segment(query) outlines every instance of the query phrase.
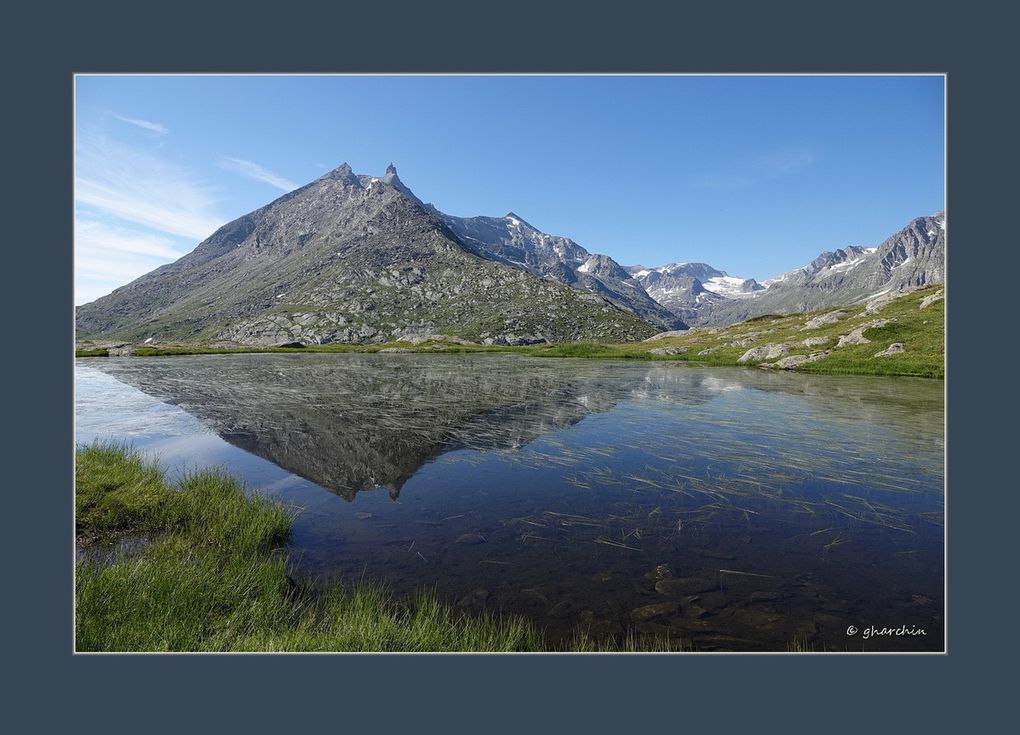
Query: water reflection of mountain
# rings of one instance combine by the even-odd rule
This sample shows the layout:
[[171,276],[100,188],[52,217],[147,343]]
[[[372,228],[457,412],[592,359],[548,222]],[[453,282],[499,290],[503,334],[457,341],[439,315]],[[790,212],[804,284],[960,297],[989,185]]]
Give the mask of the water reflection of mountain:
[[405,480],[430,458],[456,448],[494,449],[520,447],[546,432],[568,426],[593,413],[607,411],[627,395],[625,380],[584,363],[569,372],[553,361],[522,361],[504,356],[310,355],[249,355],[113,360],[103,363],[103,371],[165,402],[181,406],[229,442],[350,499],[361,489],[386,487],[394,497]]
[[847,410],[860,416],[861,405],[909,434],[911,424],[926,415],[941,422],[941,400],[933,401],[931,388],[900,393],[874,384],[875,378],[844,379],[768,374],[763,371],[689,368],[681,365],[608,363],[579,360],[530,359],[504,355],[269,355],[249,354],[102,361],[97,367],[130,385],[165,402],[181,406],[229,442],[352,500],[359,490],[385,486],[395,498],[402,484],[427,460],[454,448],[511,449],[523,446],[544,433],[569,426],[592,414],[608,411],[623,400],[642,399],[697,407],[730,392],[749,388],[798,395],[836,415]]

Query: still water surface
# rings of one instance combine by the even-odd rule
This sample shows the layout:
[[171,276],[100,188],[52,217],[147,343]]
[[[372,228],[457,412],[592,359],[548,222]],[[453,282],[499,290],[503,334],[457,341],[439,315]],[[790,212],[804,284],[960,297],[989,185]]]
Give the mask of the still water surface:
[[[820,376],[680,365],[478,355],[255,354],[79,360],[76,371],[76,440],[128,440],[175,473],[206,466],[222,466],[256,489],[298,508],[289,553],[296,577],[380,580],[400,595],[427,586],[467,612],[502,611],[527,615],[543,627],[554,644],[582,628],[596,635],[667,634],[698,650],[783,651],[796,644],[817,650],[943,650],[943,383],[903,378]],[[849,626],[923,630],[925,635],[847,636]]]

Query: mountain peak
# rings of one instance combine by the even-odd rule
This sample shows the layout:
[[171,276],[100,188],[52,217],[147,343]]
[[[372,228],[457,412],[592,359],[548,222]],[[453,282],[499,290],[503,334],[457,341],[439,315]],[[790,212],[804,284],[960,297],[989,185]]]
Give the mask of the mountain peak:
[[400,179],[397,173],[396,167],[391,162],[387,167],[384,176],[379,179],[383,182],[392,186],[403,194],[417,203],[424,206],[422,202],[417,197]]
[[343,182],[349,184],[360,184],[358,177],[354,174],[350,165],[346,161],[338,167],[324,174],[320,179],[331,179]]
[[503,218],[505,220],[509,220],[512,225],[518,225],[522,224],[528,227],[532,227],[530,224],[517,214],[510,210]]

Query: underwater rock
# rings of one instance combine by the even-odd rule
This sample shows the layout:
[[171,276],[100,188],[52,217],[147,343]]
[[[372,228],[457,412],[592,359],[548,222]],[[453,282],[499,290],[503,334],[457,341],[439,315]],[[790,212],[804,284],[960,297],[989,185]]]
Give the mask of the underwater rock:
[[659,603],[643,606],[632,610],[631,615],[632,619],[638,622],[643,622],[647,621],[676,612],[680,607],[680,601],[668,601],[670,602]]
[[713,581],[706,580],[699,578],[687,577],[685,578],[669,578],[658,581],[655,586],[656,591],[663,595],[677,597],[711,591],[718,588],[718,584]]
[[464,596],[456,603],[460,607],[481,607],[487,602],[489,595],[489,591],[483,588],[479,588]]

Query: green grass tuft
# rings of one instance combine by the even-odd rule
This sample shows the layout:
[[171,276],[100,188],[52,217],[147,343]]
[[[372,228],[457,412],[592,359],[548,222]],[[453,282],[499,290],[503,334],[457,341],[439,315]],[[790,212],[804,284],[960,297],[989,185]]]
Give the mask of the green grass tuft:
[[125,446],[99,443],[79,448],[76,461],[76,532],[79,538],[92,539],[113,534],[134,533],[147,533],[164,530],[177,519],[179,514],[176,495],[166,487],[162,470],[155,465],[146,463],[141,455]]

